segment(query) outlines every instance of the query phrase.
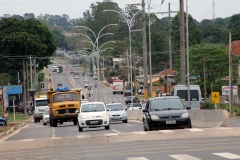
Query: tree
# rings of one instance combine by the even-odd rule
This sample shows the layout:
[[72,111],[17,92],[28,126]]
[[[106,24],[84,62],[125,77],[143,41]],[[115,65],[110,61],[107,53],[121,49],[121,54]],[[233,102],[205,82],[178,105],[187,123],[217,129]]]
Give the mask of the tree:
[[[197,26],[194,20],[190,14],[189,17],[188,23],[189,29],[189,46],[196,45],[196,44],[200,44],[202,39],[202,33],[200,29]],[[174,18],[172,22],[172,29],[173,41],[174,49],[179,50],[180,46],[180,21],[179,12]],[[185,18],[186,20],[186,14],[184,14]],[[184,33],[186,34],[186,28]]]
[[1,86],[3,81],[3,85],[8,85],[10,83],[11,77],[8,73],[2,73],[4,74],[0,74],[0,82]]
[[[228,51],[227,46],[219,44],[203,43],[197,45],[191,46],[189,51],[190,63],[189,67],[190,69],[190,76],[196,76],[198,80],[191,80],[192,85],[193,84],[198,84],[203,90],[204,82],[204,62],[205,60],[206,76],[207,93],[209,94],[211,91],[211,82],[213,82],[213,87],[214,91],[221,91],[221,86],[226,85],[228,85],[228,79],[226,78],[229,74],[228,63],[229,65],[228,58]],[[237,66],[239,58],[240,57],[233,57],[233,66]],[[237,72],[236,70],[233,70],[234,83],[236,82]],[[178,63],[173,67],[177,70],[179,70],[180,62],[178,58]]]
[[229,28],[232,33],[232,38],[233,42],[235,40],[239,40],[240,38],[240,14],[235,14],[237,15],[233,15],[230,20],[229,24]]

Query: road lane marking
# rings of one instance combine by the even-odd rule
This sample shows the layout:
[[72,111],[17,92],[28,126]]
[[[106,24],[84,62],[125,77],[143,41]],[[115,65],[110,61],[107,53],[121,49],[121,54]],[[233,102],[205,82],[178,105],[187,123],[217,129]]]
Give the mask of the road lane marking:
[[129,157],[131,158],[127,158],[127,160],[149,160],[147,158],[143,157]]
[[52,127],[52,138],[56,137],[55,136],[55,129],[56,128]]
[[171,130],[159,130],[160,132],[165,133],[175,133],[175,131]]
[[23,141],[33,141],[35,139],[22,139],[24,140],[20,140]]
[[196,128],[191,128],[193,129],[188,129],[189,131],[194,132],[204,131],[204,130]]
[[223,127],[217,127],[216,129],[224,130],[231,129],[233,128]]
[[81,135],[76,137],[80,138],[89,138],[91,136],[87,135]]
[[18,130],[12,132],[14,133],[10,134],[4,138],[0,140],[2,142],[11,137],[15,135],[21,131],[23,129],[29,126],[29,124],[27,124],[23,127],[18,129]]
[[62,137],[54,137],[50,138],[51,140],[56,139],[62,139]]
[[138,131],[140,132],[132,132],[133,134],[140,135],[147,134],[147,133],[143,131]]
[[190,156],[186,154],[179,154],[177,155],[168,155],[171,157],[177,160],[201,160],[201,159],[191,156]]
[[118,131],[113,129],[112,131],[118,133],[122,133]]
[[229,159],[240,159],[240,156],[238,155],[227,152],[223,152],[221,153],[212,153],[212,154],[222,157]]
[[106,133],[108,134],[103,134],[108,137],[111,136],[117,136],[119,134],[115,133]]

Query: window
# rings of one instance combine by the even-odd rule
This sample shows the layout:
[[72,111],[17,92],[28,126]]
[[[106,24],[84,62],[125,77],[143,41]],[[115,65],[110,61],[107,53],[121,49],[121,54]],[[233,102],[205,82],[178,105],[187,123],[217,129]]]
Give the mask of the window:
[[179,99],[155,99],[157,100],[153,100],[152,99],[151,104],[150,110],[152,111],[159,110],[164,110],[179,109],[184,109],[184,107],[182,103]]
[[113,105],[107,105],[107,109],[110,109],[112,111],[120,111],[124,110],[124,107],[120,104],[115,104]]
[[70,101],[78,101],[79,100],[78,95],[77,93],[71,93],[63,94],[59,93],[61,94],[55,94],[53,97],[53,101],[55,102]]
[[105,108],[103,104],[84,104],[83,106],[82,104],[81,111],[82,112],[100,112],[105,111]]
[[48,102],[46,98],[45,100],[36,100],[36,106],[48,106]]
[[[179,96],[181,100],[186,101],[188,101],[187,90],[178,90],[177,92],[177,96]],[[199,97],[198,90],[190,90],[190,101],[199,101]]]

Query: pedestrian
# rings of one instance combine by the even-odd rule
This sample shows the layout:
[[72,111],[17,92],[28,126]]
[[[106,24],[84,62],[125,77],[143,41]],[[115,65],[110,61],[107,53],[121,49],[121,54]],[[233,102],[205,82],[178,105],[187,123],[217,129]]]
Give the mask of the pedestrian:
[[6,112],[5,110],[4,113],[3,117],[4,117],[6,121],[5,122],[5,126],[7,126],[8,114],[7,110]]

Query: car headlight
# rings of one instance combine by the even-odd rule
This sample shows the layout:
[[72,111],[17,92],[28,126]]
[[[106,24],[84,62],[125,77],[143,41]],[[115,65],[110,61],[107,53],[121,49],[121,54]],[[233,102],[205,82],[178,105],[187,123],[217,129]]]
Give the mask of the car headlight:
[[101,118],[106,118],[107,116],[107,114],[103,114],[102,113]]
[[56,115],[57,114],[60,112],[56,111]]
[[154,120],[158,120],[160,118],[156,115],[151,115],[151,119]]
[[181,118],[185,118],[189,117],[189,114],[187,113],[183,113],[181,116]]
[[88,117],[85,115],[81,115],[81,119],[86,119]]

